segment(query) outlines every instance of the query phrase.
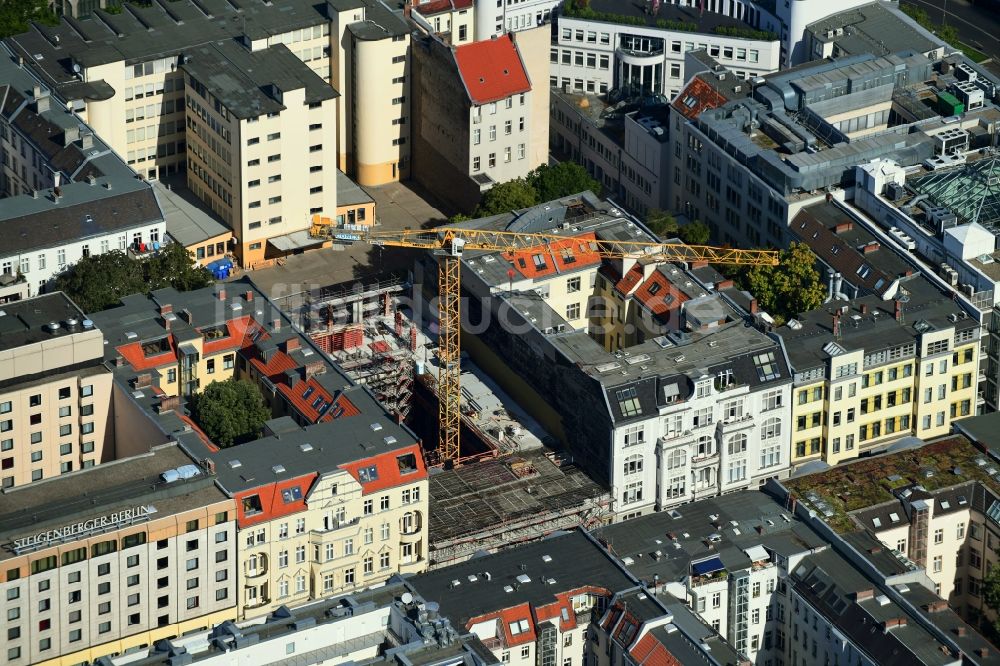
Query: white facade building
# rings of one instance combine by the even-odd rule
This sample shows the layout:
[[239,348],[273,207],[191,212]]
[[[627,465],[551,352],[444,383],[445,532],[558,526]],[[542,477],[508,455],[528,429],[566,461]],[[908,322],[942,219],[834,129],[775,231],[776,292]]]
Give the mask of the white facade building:
[[480,41],[509,32],[514,32],[539,26],[549,21],[563,0],[475,0],[475,40]]

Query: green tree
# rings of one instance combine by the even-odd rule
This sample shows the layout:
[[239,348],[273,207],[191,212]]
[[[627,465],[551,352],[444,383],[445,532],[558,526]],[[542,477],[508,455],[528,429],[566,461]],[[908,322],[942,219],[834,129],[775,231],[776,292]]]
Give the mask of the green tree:
[[193,395],[189,403],[192,418],[205,433],[213,443],[223,448],[255,439],[260,436],[264,422],[271,418],[270,412],[265,404],[261,393],[254,383],[246,380],[229,379],[221,382],[213,381],[202,392]]
[[77,262],[55,280],[54,289],[64,291],[85,312],[95,312],[117,305],[122,297],[136,293],[143,293],[170,286],[182,291],[197,289],[214,283],[211,274],[204,269],[194,267],[192,257],[182,245],[174,243],[168,245],[155,254],[142,258],[131,258],[125,252],[117,250],[87,257]]
[[538,194],[535,188],[526,180],[521,177],[507,182],[499,183],[487,191],[475,213],[476,217],[483,217],[505,213],[536,205],[539,201]]
[[527,181],[534,189],[536,193],[537,201],[546,202],[589,190],[600,197],[601,191],[601,184],[592,178],[582,166],[573,162],[561,162],[553,166],[545,165],[540,166],[528,174]]
[[708,243],[711,233],[710,229],[704,222],[696,221],[680,226],[678,230],[678,235],[686,244],[693,245],[704,245]]
[[779,325],[803,312],[817,308],[824,301],[824,287],[815,266],[816,257],[805,243],[792,243],[789,249],[782,251],[779,256],[779,266],[754,266],[745,271],[740,282],[753,294],[761,308],[769,313]]
[[59,19],[49,7],[47,0],[1,0],[0,5],[0,38],[6,37],[24,32],[29,29],[29,22],[33,21],[48,25],[56,25]]
[[655,208],[648,210],[645,222],[651,231],[661,238],[667,238],[675,236],[678,230],[678,225],[676,219],[669,213],[660,209]]

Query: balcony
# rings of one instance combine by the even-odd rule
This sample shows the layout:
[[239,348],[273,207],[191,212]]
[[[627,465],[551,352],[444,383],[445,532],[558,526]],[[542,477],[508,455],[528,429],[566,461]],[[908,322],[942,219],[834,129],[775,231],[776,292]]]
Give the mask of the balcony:
[[631,65],[648,66],[663,62],[664,49],[660,48],[649,51],[644,51],[634,50],[619,46],[616,50],[616,58],[620,61]]

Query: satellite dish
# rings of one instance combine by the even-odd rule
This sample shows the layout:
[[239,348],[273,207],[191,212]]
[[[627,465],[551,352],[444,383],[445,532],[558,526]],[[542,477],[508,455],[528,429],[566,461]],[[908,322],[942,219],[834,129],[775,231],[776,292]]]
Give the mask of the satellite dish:
[[404,592],[401,596],[401,600],[403,604],[410,604],[413,600],[413,595],[409,592]]
[[79,64],[79,63],[74,62],[72,66],[74,72],[78,74],[81,72],[81,68]]

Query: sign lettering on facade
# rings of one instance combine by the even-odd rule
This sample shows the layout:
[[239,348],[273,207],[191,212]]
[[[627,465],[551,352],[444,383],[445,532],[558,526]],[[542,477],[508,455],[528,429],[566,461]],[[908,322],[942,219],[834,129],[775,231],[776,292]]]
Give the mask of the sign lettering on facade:
[[149,515],[155,512],[155,508],[150,505],[141,505],[122,510],[118,512],[66,525],[59,528],[48,530],[18,539],[13,540],[9,548],[17,554],[27,551],[36,550],[57,542],[64,542],[121,527],[148,519]]

